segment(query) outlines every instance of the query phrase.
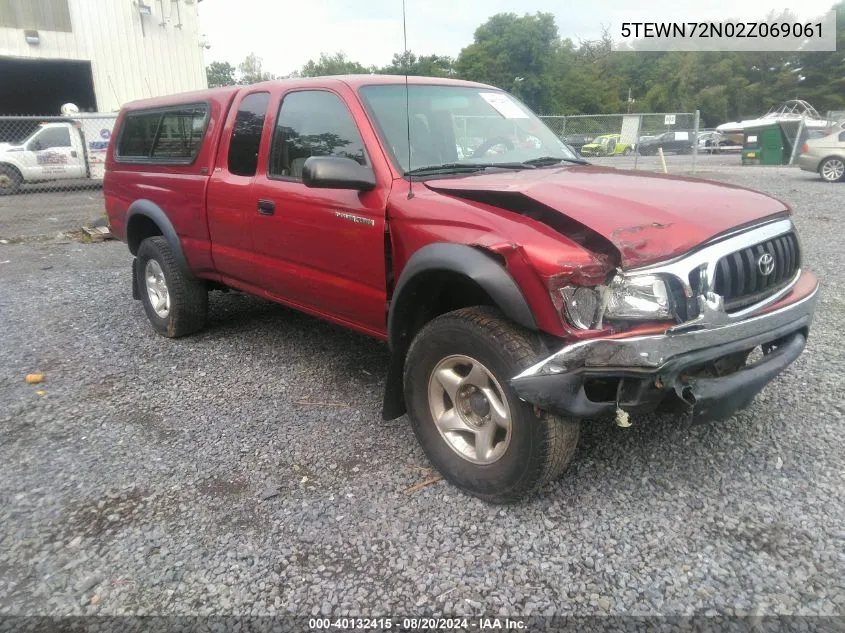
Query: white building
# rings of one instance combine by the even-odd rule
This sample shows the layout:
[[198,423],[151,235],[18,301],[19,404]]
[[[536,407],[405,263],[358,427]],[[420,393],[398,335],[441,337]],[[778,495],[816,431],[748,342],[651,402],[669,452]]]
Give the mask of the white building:
[[207,83],[203,59],[204,44],[198,28],[198,0],[0,0],[0,114],[58,115],[62,103],[73,102],[83,111],[112,112],[130,100],[206,88]]

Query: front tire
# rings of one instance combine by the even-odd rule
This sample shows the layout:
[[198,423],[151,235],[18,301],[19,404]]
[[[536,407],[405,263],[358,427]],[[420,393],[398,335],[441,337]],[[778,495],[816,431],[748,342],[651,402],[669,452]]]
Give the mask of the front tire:
[[188,275],[178,264],[165,238],[158,236],[143,240],[137,252],[136,281],[144,308],[151,323],[158,333],[169,338],[176,338],[190,334],[203,328],[207,318],[208,295],[205,282]]
[[471,307],[445,314],[429,322],[414,338],[406,359],[404,375],[405,399],[414,432],[431,463],[449,481],[466,492],[492,503],[509,503],[519,500],[560,475],[572,459],[580,432],[580,422],[550,415],[519,399],[508,385],[508,380],[535,362],[541,351],[528,332],[505,319],[498,311],[487,307]]
[[845,177],[845,159],[835,156],[824,159],[819,166],[819,174],[824,181],[833,183],[842,181]]
[[21,174],[13,167],[2,165],[0,168],[0,196],[13,194],[18,191],[23,181]]

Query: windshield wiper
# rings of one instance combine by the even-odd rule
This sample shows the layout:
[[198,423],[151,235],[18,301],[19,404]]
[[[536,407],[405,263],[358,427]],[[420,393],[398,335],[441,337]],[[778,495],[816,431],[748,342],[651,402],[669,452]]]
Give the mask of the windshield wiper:
[[583,165],[590,165],[586,160],[573,158],[565,158],[549,156],[544,156],[524,161],[523,164],[538,167],[549,166],[557,164],[561,162],[568,162]]
[[432,165],[420,167],[405,171],[403,175],[410,175],[429,174],[443,172],[472,172],[481,170],[498,168],[507,169],[517,169],[534,168],[535,166],[528,163],[521,162],[485,163],[460,163],[456,162],[437,165]]

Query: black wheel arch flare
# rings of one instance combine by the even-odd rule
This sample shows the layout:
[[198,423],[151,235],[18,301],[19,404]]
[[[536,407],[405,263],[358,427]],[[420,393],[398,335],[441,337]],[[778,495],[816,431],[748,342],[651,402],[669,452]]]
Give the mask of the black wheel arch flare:
[[451,243],[433,243],[421,248],[412,255],[403,269],[395,287],[388,311],[388,342],[390,350],[390,360],[384,398],[382,414],[385,420],[391,420],[401,416],[405,411],[402,380],[405,358],[410,342],[410,328],[414,322],[417,293],[421,282],[429,272],[443,272],[456,274],[472,281],[488,295],[496,306],[507,318],[532,331],[539,330],[532,312],[520,288],[507,270],[494,259],[478,249],[468,245]]

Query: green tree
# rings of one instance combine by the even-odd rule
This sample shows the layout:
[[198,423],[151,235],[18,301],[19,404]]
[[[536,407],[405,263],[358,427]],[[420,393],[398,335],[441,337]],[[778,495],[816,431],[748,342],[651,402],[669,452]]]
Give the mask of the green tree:
[[412,51],[406,51],[402,53],[395,53],[390,65],[377,69],[379,74],[403,75],[405,74],[417,76],[449,77],[455,75],[454,60],[448,56],[442,56],[434,54],[430,55],[416,56]]
[[827,110],[845,110],[845,1],[841,1],[832,7],[836,14],[837,51],[828,52],[814,52],[801,54],[799,64],[794,70],[801,97],[814,105],[823,116]]
[[502,13],[493,16],[486,22],[477,28],[474,34],[474,42],[462,50],[455,64],[458,74],[464,78],[494,85],[515,94],[535,110],[550,110],[554,105],[553,101],[554,89],[552,77],[555,58],[560,44],[557,27],[552,14],[546,13],[526,14],[520,17],[513,13]]
[[241,74],[238,84],[246,85],[271,80],[277,78],[271,73],[263,70],[263,60],[254,54],[249,54],[237,68]]
[[297,76],[308,77],[353,74],[364,74],[373,72],[373,69],[367,68],[359,63],[349,60],[344,52],[340,51],[330,55],[322,52],[318,60],[310,60],[302,67]]
[[[841,0],[833,7],[837,16],[837,52],[659,52],[638,50],[637,41],[627,47],[630,53],[615,47],[607,30],[598,39],[585,41],[560,40],[553,15],[544,13],[518,15],[511,13],[496,14],[476,29],[472,43],[463,49],[457,59],[435,54],[419,56],[409,51],[394,54],[390,63],[382,67],[367,67],[350,59],[342,52],[320,55],[291,76],[310,76],[371,73],[444,77],[455,76],[491,84],[515,94],[537,112],[552,114],[593,114],[635,112],[675,112],[701,110],[702,123],[710,127],[722,122],[757,117],[781,101],[798,98],[810,102],[823,116],[827,110],[845,110],[845,0]],[[262,69],[262,60],[251,54],[236,70],[225,62],[214,62],[207,67],[209,86],[232,84],[237,75],[240,83],[251,83],[274,78]],[[760,19],[793,20],[787,13],[763,15]],[[628,104],[628,90],[636,102]]]
[[210,88],[224,86],[237,84],[235,76],[236,68],[227,62],[212,62],[206,67],[207,83]]

